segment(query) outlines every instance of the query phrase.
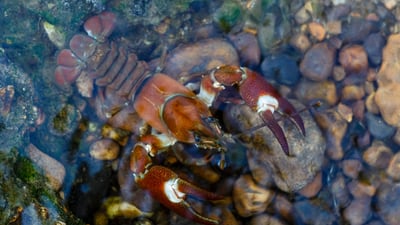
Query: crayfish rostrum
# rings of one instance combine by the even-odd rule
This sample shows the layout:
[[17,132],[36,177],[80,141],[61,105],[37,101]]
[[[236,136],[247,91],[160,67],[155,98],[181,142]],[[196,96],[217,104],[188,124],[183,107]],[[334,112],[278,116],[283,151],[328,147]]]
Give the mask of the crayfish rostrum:
[[[109,12],[104,12],[87,20],[84,25],[87,35],[77,34],[70,40],[70,49],[65,49],[59,52],[55,74],[56,82],[60,85],[72,84],[78,79],[86,79],[93,83],[96,95],[103,99],[104,107],[110,112],[109,117],[118,107],[131,105],[142,119],[157,132],[141,136],[131,151],[130,162],[131,173],[138,186],[148,191],[153,198],[180,215],[202,224],[219,224],[218,220],[203,216],[194,210],[186,200],[188,195],[205,200],[220,200],[224,197],[202,189],[182,179],[172,170],[164,166],[153,164],[153,157],[163,150],[177,142],[190,143],[205,149],[216,149],[222,154],[227,150],[223,145],[225,135],[217,121],[213,117],[209,109],[221,91],[229,87],[235,87],[243,102],[259,114],[278,140],[285,154],[290,156],[290,150],[284,133],[273,116],[275,111],[279,110],[288,116],[297,126],[302,134],[306,134],[303,122],[293,106],[284,98],[258,73],[247,68],[230,65],[222,65],[202,74],[200,88],[197,94],[166,74],[151,72],[144,61],[138,61],[137,56],[116,43],[106,40],[113,30],[116,18],[114,14]],[[88,98],[93,94],[89,93]]]

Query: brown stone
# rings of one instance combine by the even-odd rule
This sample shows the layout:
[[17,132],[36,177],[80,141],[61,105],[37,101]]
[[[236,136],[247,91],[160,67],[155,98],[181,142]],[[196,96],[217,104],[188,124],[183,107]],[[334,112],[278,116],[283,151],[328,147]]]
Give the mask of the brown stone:
[[376,168],[382,169],[386,168],[389,164],[391,157],[392,159],[393,154],[391,150],[388,146],[386,146],[384,142],[376,140],[372,142],[372,144],[363,154],[363,158],[364,160],[367,164]]
[[310,33],[316,40],[321,41],[325,38],[326,32],[325,28],[319,23],[317,22],[311,22],[308,24],[308,28]]
[[400,179],[400,152],[397,152],[391,159],[388,168],[386,169],[386,173],[390,176],[396,181],[399,181]]
[[301,33],[296,33],[290,40],[290,44],[297,49],[304,53],[305,52],[310,48],[311,44],[310,40],[308,38],[305,34]]
[[297,86],[296,87],[295,92],[296,98],[300,99],[303,102],[307,104],[316,100],[321,100],[325,103],[331,106],[335,104],[338,100],[336,87],[334,82],[330,81],[326,81],[318,82],[310,81],[306,79],[301,79]]
[[375,95],[375,101],[385,122],[391,125],[396,127],[400,127],[400,82],[396,83],[393,83],[382,86],[379,87]]
[[119,153],[120,149],[119,145],[114,141],[110,139],[101,139],[91,144],[90,149],[90,155],[94,158],[100,160],[113,160],[117,158]]
[[334,63],[336,51],[335,49],[331,47],[326,43],[319,43],[312,46],[306,53],[300,65],[300,72],[307,78],[314,81],[322,81],[327,79],[331,75]]
[[367,54],[362,45],[351,45],[343,48],[341,50],[339,54],[339,61],[341,65],[342,65],[348,74],[355,74],[366,73],[368,68],[368,59]]
[[347,159],[343,161],[342,164],[343,173],[347,176],[352,178],[355,179],[357,178],[359,173],[362,169],[362,162],[356,159]]
[[345,100],[359,100],[363,98],[365,94],[365,92],[364,87],[356,85],[346,85],[342,90],[342,99]]
[[61,187],[63,183],[66,173],[65,167],[58,161],[46,154],[40,150],[34,145],[30,143],[26,149],[26,152],[29,158],[40,168],[44,171],[44,175],[49,179],[49,183],[51,187],[55,190],[59,190]]
[[255,183],[250,175],[241,175],[235,183],[233,191],[233,200],[237,211],[240,216],[247,217],[257,214],[266,210],[267,206],[269,205],[273,198],[274,194],[271,190],[265,189],[259,186]]
[[320,190],[322,186],[322,173],[320,172],[315,176],[314,180],[307,185],[299,191],[299,195],[300,194],[308,198],[310,198],[316,196]]

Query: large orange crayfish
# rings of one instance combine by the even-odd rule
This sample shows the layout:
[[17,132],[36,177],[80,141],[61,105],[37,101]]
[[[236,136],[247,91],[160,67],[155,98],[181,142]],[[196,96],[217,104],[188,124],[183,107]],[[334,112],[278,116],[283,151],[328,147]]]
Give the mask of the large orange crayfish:
[[305,131],[302,119],[297,113],[294,107],[273,88],[262,76],[247,68],[226,65],[218,67],[202,75],[200,91],[197,95],[192,91],[165,74],[150,72],[145,62],[137,60],[136,55],[122,48],[118,48],[114,42],[108,42],[107,37],[111,34],[116,20],[115,15],[109,12],[104,12],[87,20],[84,27],[88,35],[75,35],[70,42],[70,49],[64,49],[58,54],[57,67],[55,73],[56,82],[61,85],[70,84],[79,79],[90,79],[95,85],[97,93],[107,100],[117,98],[121,105],[131,104],[142,119],[158,132],[142,136],[132,150],[130,160],[130,168],[137,184],[142,188],[148,190],[153,198],[180,215],[202,224],[219,224],[218,220],[205,217],[196,212],[185,199],[189,195],[206,200],[218,200],[224,197],[199,188],[181,178],[169,168],[153,164],[152,159],[159,151],[177,142],[191,143],[205,149],[213,148],[223,153],[226,149],[222,140],[223,133],[218,123],[213,119],[209,108],[217,97],[219,93],[228,87],[236,87],[243,101],[261,116],[272,131],[286,154],[291,155],[285,135],[273,116],[274,112],[278,109],[290,117],[304,135]]

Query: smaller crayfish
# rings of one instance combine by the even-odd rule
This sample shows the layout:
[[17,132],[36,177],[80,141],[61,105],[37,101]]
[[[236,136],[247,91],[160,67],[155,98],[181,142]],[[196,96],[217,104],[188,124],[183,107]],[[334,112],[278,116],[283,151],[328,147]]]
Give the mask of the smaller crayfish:
[[198,95],[164,73],[152,73],[145,62],[139,61],[134,53],[128,52],[122,47],[118,48],[118,43],[107,41],[107,37],[111,34],[115,21],[115,15],[106,11],[101,14],[93,17],[86,22],[84,27],[88,35],[75,35],[70,43],[71,50],[63,50],[59,53],[55,75],[58,84],[71,83],[83,76],[87,77],[97,85],[97,94],[109,99],[122,99],[123,105],[132,105],[134,109],[143,120],[157,132],[141,136],[131,152],[130,161],[130,169],[138,186],[148,191],[153,198],[180,215],[202,224],[219,224],[218,220],[203,216],[194,210],[186,200],[188,195],[207,200],[220,200],[224,197],[202,189],[178,177],[176,173],[167,167],[153,164],[153,157],[163,150],[177,142],[189,143],[205,149],[216,149],[223,154],[227,150],[224,145],[222,129],[211,113],[209,109],[220,93],[229,87],[236,87],[242,101],[259,114],[278,140],[284,153],[290,156],[290,150],[284,132],[272,115],[279,109],[295,123],[304,136],[305,132],[303,121],[292,105],[284,98],[258,73],[247,68],[229,65],[220,66],[202,75],[200,90]]

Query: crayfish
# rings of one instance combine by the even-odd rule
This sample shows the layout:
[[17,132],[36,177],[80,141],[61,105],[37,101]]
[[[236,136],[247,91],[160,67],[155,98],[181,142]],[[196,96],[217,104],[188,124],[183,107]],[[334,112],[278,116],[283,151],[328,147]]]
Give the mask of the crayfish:
[[70,42],[70,49],[65,49],[59,52],[55,74],[56,82],[61,85],[70,84],[81,78],[89,79],[96,87],[97,95],[103,96],[105,102],[110,101],[122,105],[131,105],[143,120],[153,128],[156,132],[142,136],[131,151],[130,162],[131,173],[139,187],[148,191],[152,197],[164,205],[182,216],[203,224],[218,224],[219,221],[201,215],[192,208],[186,200],[188,194],[204,200],[221,200],[223,196],[204,190],[178,177],[176,173],[166,167],[153,164],[153,157],[163,150],[177,142],[194,144],[200,148],[214,148],[223,154],[226,149],[222,140],[224,135],[220,126],[213,117],[209,109],[218,96],[220,92],[229,87],[235,87],[243,102],[259,114],[278,140],[284,153],[289,156],[290,150],[284,133],[273,115],[275,111],[279,110],[289,117],[296,125],[304,136],[305,132],[303,121],[292,105],[284,98],[258,73],[247,68],[229,65],[222,65],[202,74],[200,89],[197,94],[166,74],[151,72],[145,62],[137,60],[137,55],[122,48],[118,48],[116,43],[107,41],[107,37],[112,33],[116,18],[114,14],[109,12],[104,12],[87,20],[83,26],[88,35],[75,35]]

